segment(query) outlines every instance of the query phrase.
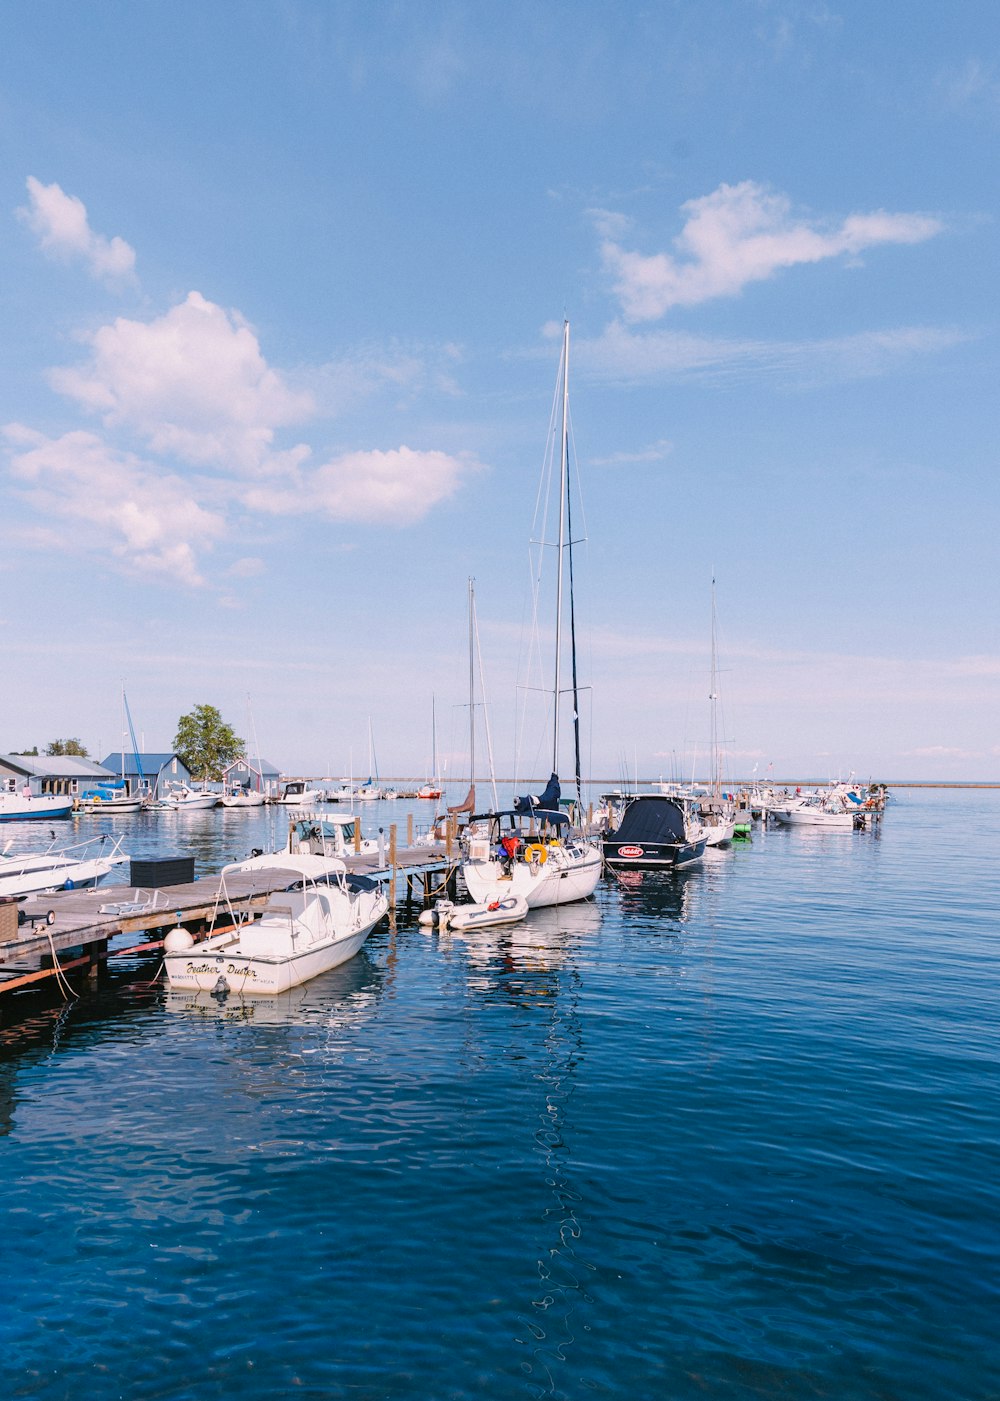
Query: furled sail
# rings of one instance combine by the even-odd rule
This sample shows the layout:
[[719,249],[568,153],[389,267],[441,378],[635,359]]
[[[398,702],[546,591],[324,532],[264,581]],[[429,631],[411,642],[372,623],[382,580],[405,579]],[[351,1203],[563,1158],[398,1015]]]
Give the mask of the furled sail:
[[538,795],[527,795],[515,798],[514,811],[523,814],[529,814],[536,809],[551,810],[558,809],[561,791],[558,775],[553,771],[542,794]]

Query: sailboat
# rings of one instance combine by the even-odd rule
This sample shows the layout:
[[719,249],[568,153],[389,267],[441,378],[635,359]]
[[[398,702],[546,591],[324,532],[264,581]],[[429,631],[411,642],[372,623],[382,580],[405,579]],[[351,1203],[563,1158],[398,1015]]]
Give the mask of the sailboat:
[[[105,781],[83,791],[78,800],[77,809],[84,812],[119,813],[136,812],[148,805],[150,798],[149,784],[143,773],[130,712],[128,706],[123,681],[121,693],[122,727],[122,747],[119,756],[119,779]],[[125,775],[126,740],[131,740],[132,751],[138,777],[135,790],[131,793]]]
[[553,723],[551,775],[542,794],[517,798],[511,811],[489,813],[470,825],[462,874],[474,903],[487,903],[513,895],[525,897],[530,908],[565,904],[592,896],[603,868],[600,850],[594,843],[572,835],[568,817],[560,808],[560,713],[564,690],[562,685],[563,635],[567,601],[570,636],[575,762],[575,785],[578,804],[582,806],[578,695],[573,602],[573,573],[569,478],[569,323],[565,320],[557,388],[561,398],[557,562],[555,597],[555,645],[552,696]]
[[253,736],[256,764],[256,768],[251,767],[245,751],[241,760],[246,766],[247,778],[245,784],[231,779],[226,781],[220,801],[223,807],[245,809],[263,806],[265,802],[265,794],[263,788],[262,762],[248,692],[247,699],[248,737]]
[[368,728],[369,740],[369,776],[366,782],[356,789],[353,796],[358,801],[371,801],[381,799],[383,795],[382,791],[378,784],[377,762],[375,757],[372,722],[369,716]]
[[432,694],[432,773],[434,777],[419,788],[415,796],[419,799],[436,799],[442,796],[442,787],[437,774],[436,727],[435,699]]
[[710,792],[707,797],[703,797],[698,805],[698,816],[706,844],[710,846],[722,846],[732,841],[735,829],[735,813],[733,805],[722,793],[721,755],[718,736],[717,626],[715,580],[713,576],[711,597],[712,601],[710,710],[711,722],[710,750],[712,771]]

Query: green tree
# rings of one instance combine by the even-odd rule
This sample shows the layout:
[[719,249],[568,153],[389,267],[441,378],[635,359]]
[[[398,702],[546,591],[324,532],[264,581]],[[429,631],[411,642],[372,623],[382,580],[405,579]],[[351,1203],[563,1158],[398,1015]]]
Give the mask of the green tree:
[[191,713],[180,716],[173,746],[191,773],[203,780],[220,781],[224,767],[245,754],[245,743],[223,719],[218,709],[208,704],[198,704]]
[[88,750],[77,737],[68,739],[58,739],[49,743],[46,747],[45,753],[49,756],[67,756],[88,757]]

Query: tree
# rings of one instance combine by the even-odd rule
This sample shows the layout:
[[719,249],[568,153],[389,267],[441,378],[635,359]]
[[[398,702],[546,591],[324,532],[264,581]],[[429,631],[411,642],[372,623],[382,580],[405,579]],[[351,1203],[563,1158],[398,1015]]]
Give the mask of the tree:
[[68,739],[58,739],[49,743],[46,747],[45,753],[49,756],[67,756],[88,757],[88,750],[77,737]]
[[195,705],[192,712],[179,718],[173,745],[189,771],[203,780],[220,781],[224,767],[245,754],[245,743],[223,719],[218,709],[208,704]]

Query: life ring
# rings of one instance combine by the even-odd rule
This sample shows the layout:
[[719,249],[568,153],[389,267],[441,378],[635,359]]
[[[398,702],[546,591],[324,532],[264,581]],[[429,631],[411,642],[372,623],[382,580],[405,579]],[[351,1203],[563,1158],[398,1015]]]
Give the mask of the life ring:
[[546,846],[536,843],[525,846],[525,858],[529,863],[543,865],[546,861],[548,857],[548,851]]

